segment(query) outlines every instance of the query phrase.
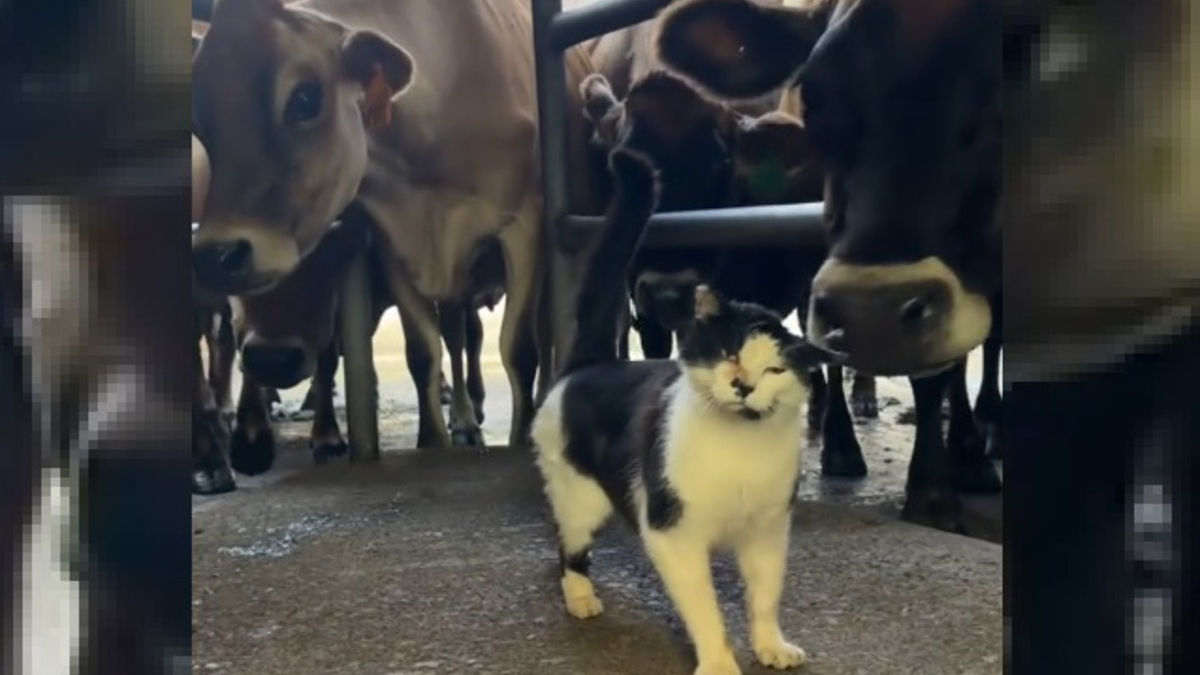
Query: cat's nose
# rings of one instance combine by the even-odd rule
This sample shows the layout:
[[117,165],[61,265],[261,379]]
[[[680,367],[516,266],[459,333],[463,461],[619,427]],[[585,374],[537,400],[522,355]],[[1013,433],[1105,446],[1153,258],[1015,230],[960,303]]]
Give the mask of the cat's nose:
[[748,385],[739,379],[734,379],[731,383],[732,387],[737,392],[740,397],[744,398],[750,395],[754,391],[754,386]]

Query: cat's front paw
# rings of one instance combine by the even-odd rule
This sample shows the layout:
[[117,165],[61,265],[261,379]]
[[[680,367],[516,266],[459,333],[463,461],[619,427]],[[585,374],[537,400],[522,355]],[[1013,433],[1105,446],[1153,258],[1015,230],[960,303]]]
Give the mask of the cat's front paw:
[[569,572],[562,580],[562,588],[566,609],[571,616],[578,619],[586,619],[595,617],[601,614],[604,609],[603,604],[597,596],[593,585],[585,576]]
[[742,675],[742,672],[734,656],[731,653],[723,657],[700,662],[693,675]]
[[604,607],[602,601],[594,594],[589,595],[583,595],[565,598],[566,609],[571,616],[577,619],[586,619],[596,617],[603,613]]
[[803,666],[807,661],[807,656],[803,649],[782,639],[754,645],[755,654],[760,664],[777,669],[788,669]]

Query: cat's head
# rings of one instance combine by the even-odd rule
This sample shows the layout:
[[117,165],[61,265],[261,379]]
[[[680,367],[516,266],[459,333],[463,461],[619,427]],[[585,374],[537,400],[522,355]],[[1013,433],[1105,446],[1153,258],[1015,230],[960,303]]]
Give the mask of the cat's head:
[[716,410],[751,420],[767,419],[779,412],[797,410],[807,401],[810,373],[826,363],[837,362],[837,355],[817,348],[788,330],[778,314],[757,304],[726,300],[705,284],[695,288],[694,318],[680,345],[680,357],[689,385],[702,400]]

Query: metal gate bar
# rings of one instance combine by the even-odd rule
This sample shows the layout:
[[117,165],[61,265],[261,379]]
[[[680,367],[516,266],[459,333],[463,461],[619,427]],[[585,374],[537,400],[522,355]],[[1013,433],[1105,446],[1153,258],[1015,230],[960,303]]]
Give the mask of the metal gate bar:
[[[575,44],[652,18],[672,0],[602,0],[564,13],[562,0],[532,0],[541,156],[548,269],[546,293],[553,311],[554,361],[557,367],[565,354],[573,317],[573,294],[568,261],[561,252],[560,244],[568,234],[574,237],[579,230],[596,226],[602,218],[570,215],[568,211],[566,121],[565,105],[567,98],[563,52]],[[645,245],[658,246],[684,243],[717,246],[736,246],[783,243],[802,246],[825,247],[825,235],[822,222],[823,204],[817,203],[657,214],[651,219]]]

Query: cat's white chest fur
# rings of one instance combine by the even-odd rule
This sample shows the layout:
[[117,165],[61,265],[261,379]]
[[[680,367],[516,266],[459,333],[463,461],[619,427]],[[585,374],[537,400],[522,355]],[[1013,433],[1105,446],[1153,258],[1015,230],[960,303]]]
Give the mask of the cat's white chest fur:
[[665,420],[665,446],[664,469],[667,480],[683,504],[683,515],[678,526],[710,540],[714,545],[731,543],[741,533],[757,522],[778,517],[789,508],[791,494],[801,467],[804,418],[799,409],[779,411],[766,420],[752,422],[704,410],[686,387],[676,389]]

